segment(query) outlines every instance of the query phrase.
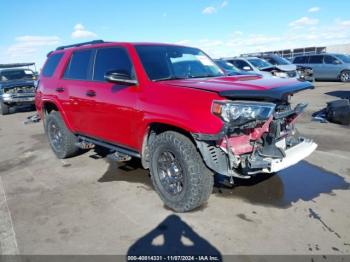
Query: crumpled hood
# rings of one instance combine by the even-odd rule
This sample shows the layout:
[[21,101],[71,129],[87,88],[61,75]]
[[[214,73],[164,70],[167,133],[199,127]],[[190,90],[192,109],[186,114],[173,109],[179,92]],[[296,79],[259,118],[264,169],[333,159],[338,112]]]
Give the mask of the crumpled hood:
[[215,92],[224,97],[242,99],[267,100],[281,100],[290,94],[292,94],[307,89],[313,89],[314,87],[310,82],[297,80],[292,78],[287,79],[277,78],[264,78],[257,76],[237,75],[239,76],[227,76],[211,78],[191,79],[172,80],[162,81],[161,83],[169,85],[200,89]]

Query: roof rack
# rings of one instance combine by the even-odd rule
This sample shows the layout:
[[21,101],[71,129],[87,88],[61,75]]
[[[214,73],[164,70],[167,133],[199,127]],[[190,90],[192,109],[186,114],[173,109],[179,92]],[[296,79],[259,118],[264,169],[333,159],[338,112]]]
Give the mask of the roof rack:
[[63,50],[68,48],[77,47],[83,46],[86,45],[90,45],[104,43],[106,42],[102,40],[94,40],[92,41],[86,42],[74,44],[70,45],[62,46],[57,47],[56,50]]

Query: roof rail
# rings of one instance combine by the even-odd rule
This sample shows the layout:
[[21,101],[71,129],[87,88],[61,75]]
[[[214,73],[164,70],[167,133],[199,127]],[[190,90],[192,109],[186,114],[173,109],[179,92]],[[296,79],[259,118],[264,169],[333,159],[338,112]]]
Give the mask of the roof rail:
[[57,47],[56,50],[63,50],[67,48],[78,47],[86,45],[91,45],[95,44],[106,43],[102,40],[94,40],[92,41],[86,42],[74,44],[70,45],[62,46]]

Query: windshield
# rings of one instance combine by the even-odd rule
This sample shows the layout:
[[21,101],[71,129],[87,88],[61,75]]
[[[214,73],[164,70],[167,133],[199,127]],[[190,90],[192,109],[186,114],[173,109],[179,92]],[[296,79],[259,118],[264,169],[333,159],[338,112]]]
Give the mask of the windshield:
[[232,63],[222,60],[215,60],[216,64],[225,70],[237,72],[239,72],[239,68],[238,70]]
[[[290,62],[286,59],[277,55],[274,56],[269,59],[268,58],[268,62],[272,63],[272,64],[279,65],[288,65],[292,63]],[[273,61],[273,63],[271,62]]]
[[223,76],[224,74],[220,68],[205,54],[201,50],[194,48],[178,46],[166,46],[144,45],[137,45],[135,48],[140,58],[144,68],[149,78],[155,81],[173,79],[181,79],[194,78]]
[[28,69],[14,69],[16,70],[10,69],[12,70],[3,70],[0,72],[1,80],[2,81],[16,80],[25,79],[35,79],[35,77],[33,71]]
[[271,64],[266,61],[262,59],[256,58],[250,58],[252,59],[247,59],[251,64],[259,69],[267,67],[271,67],[273,65]]
[[350,63],[350,56],[346,55],[335,55],[335,57],[336,57],[345,63]]

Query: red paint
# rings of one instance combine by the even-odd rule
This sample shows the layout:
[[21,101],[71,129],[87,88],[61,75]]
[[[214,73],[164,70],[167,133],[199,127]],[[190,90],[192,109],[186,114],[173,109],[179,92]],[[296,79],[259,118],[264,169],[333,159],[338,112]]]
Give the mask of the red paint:
[[[39,112],[43,117],[42,108],[44,103],[49,102],[55,104],[60,111],[67,126],[73,133],[79,133],[122,145],[141,151],[144,134],[151,123],[162,123],[177,127],[189,132],[208,134],[214,134],[219,132],[223,125],[222,120],[211,113],[212,100],[225,100],[216,93],[219,91],[236,89],[241,90],[265,90],[283,85],[293,84],[297,80],[273,79],[264,79],[260,77],[248,76],[238,76],[201,79],[179,80],[155,82],[149,80],[135,50],[134,45],[130,43],[104,43],[91,46],[85,46],[56,51],[51,54],[63,51],[64,55],[53,77],[48,78],[41,75],[36,97],[36,106]],[[62,78],[66,66],[73,51],[89,48],[111,47],[116,46],[124,47],[129,54],[133,63],[137,77],[138,85],[121,89],[117,92],[113,92],[114,83],[89,81],[67,80]],[[266,128],[252,130],[250,137],[236,138],[239,145],[236,150],[241,153],[251,149],[247,144],[248,139],[257,139]],[[85,96],[88,90],[96,91],[96,96],[92,98]],[[56,91],[56,87],[63,87],[64,91],[60,93]],[[235,145],[234,137],[229,144]]]

